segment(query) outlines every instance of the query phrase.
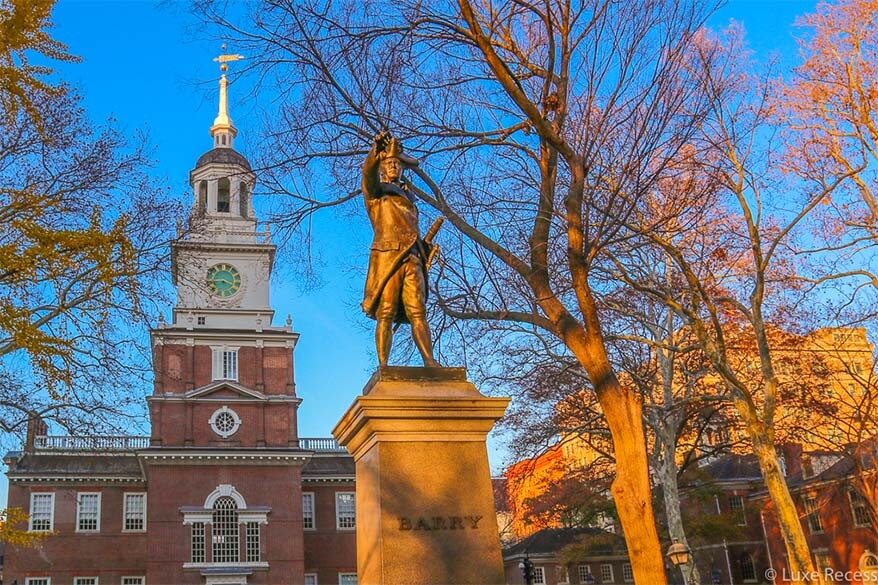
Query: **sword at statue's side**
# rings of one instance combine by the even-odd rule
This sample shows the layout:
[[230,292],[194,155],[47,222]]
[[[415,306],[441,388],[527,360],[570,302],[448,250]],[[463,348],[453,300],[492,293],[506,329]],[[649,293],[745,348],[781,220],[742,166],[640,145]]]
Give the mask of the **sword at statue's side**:
[[430,227],[423,239],[429,250],[425,266],[425,271],[429,271],[435,256],[438,252],[438,246],[431,243],[441,227],[445,219],[443,216],[439,216]]

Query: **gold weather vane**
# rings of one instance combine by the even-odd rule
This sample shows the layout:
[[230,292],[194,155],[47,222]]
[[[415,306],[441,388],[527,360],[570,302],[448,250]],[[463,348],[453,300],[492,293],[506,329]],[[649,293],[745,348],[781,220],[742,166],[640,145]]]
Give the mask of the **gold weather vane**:
[[219,82],[219,104],[218,113],[211,128],[211,134],[214,138],[216,147],[232,147],[232,139],[236,136],[237,131],[234,127],[231,119],[228,114],[228,81],[225,73],[228,69],[227,63],[237,61],[244,59],[243,55],[235,54],[225,54],[226,45],[225,42],[222,46],[223,53],[212,60],[220,63],[220,68],[222,73]]
[[[242,60],[245,58],[243,55],[237,54],[222,54],[212,60],[219,62],[221,71],[224,73],[229,69],[227,63]],[[227,47],[223,42],[222,47],[224,53]]]

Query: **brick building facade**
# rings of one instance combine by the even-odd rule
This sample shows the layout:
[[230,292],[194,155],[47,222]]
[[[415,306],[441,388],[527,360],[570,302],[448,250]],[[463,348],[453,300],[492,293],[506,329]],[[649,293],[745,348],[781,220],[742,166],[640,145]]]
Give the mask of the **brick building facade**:
[[232,148],[237,131],[227,114],[226,76],[221,77],[219,113],[211,129],[214,147],[199,158],[190,175],[194,203],[188,228],[171,244],[173,281],[178,295],[171,323],[161,322],[150,332],[155,386],[147,399],[151,426],[150,437],[52,437],[38,417],[30,421],[24,451],[7,454],[10,505],[30,513],[30,530],[50,533],[35,548],[7,548],[3,580],[20,585],[206,585],[356,583],[356,557],[353,460],[330,439],[299,439],[297,428],[298,405],[294,373],[294,353],[298,338],[288,318],[283,326],[274,326],[268,286],[276,251],[269,234],[258,230],[251,197],[256,179],[247,160]]

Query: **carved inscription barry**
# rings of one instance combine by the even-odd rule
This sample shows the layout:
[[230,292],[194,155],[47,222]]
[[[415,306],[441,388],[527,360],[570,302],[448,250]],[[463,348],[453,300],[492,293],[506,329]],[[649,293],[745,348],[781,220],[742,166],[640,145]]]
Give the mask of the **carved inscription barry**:
[[399,517],[399,530],[403,531],[410,530],[423,530],[427,531],[436,530],[457,530],[478,529],[482,516],[441,516],[425,517],[421,516],[416,518],[412,517]]

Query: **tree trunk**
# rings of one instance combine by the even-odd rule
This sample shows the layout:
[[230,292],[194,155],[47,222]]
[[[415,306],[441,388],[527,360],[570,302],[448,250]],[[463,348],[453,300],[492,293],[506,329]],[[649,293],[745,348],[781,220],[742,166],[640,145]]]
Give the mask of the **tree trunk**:
[[[662,483],[664,503],[667,518],[669,534],[672,539],[689,547],[686,537],[681,515],[676,463],[675,458],[675,438],[669,428],[662,427],[660,432],[656,428],[657,434],[663,435],[656,438],[661,442],[662,456],[658,466],[659,481]],[[701,583],[701,577],[692,554],[690,563],[679,567],[686,577],[686,582],[690,585],[697,585]]]
[[611,487],[614,502],[622,527],[635,582],[641,585],[667,585],[663,553],[656,526],[649,476],[649,462],[645,437],[641,397],[620,384],[611,365],[603,339],[596,304],[586,283],[581,283],[584,288],[577,291],[584,318],[582,324],[573,318],[554,297],[547,297],[541,305],[546,314],[556,323],[556,332],[571,350],[585,370],[594,387],[600,405],[609,427],[614,445],[615,477]]
[[[817,573],[811,558],[810,551],[795,503],[790,493],[779,464],[779,460],[773,444],[765,440],[765,430],[755,429],[751,423],[749,427],[754,453],[758,460],[763,477],[777,516],[780,529],[786,549],[791,582],[796,583],[800,582],[820,585],[824,583],[822,576]],[[818,578],[802,578],[808,576],[812,577],[816,574]]]
[[596,383],[597,395],[611,432],[614,445],[616,476],[611,489],[622,527],[636,583],[646,585],[667,585],[663,555],[655,523],[649,478],[647,452],[642,419],[642,407],[639,396],[620,385],[611,373],[609,379],[592,378]]

